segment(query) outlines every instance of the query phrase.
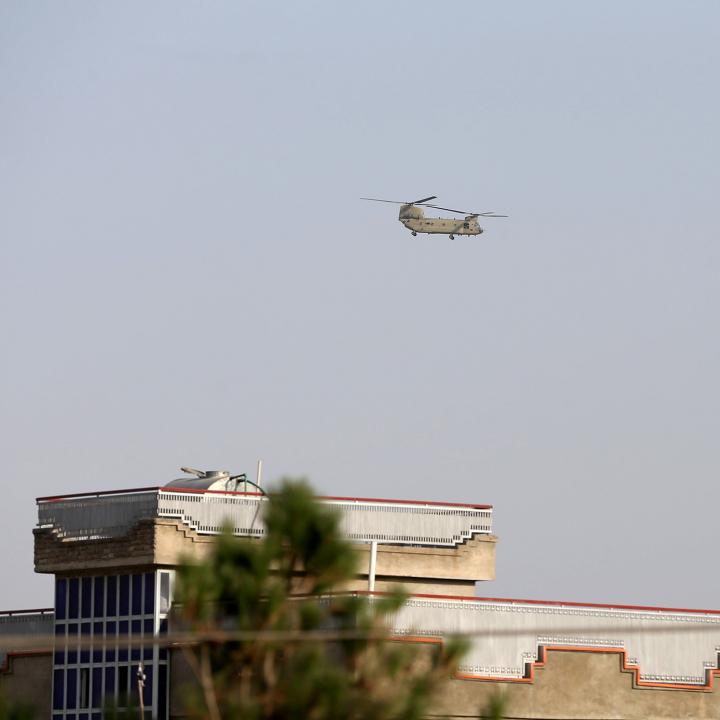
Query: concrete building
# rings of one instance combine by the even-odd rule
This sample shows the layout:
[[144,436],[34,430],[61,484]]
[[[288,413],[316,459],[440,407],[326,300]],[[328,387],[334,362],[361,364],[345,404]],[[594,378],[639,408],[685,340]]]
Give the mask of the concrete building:
[[[506,693],[512,718],[720,718],[720,694],[714,687],[720,651],[720,611],[614,606],[476,597],[475,583],[495,578],[495,539],[490,505],[327,497],[319,499],[341,511],[343,532],[354,542],[363,568],[347,591],[376,592],[401,581],[413,595],[393,621],[397,636],[433,641],[458,631],[471,634],[472,647],[449,692],[442,693],[433,712],[444,717],[476,717],[490,696],[500,690]],[[54,608],[0,613],[0,692],[33,703],[40,719],[100,720],[104,698],[120,698],[133,691],[135,670],[142,659],[147,677],[144,693],[147,718],[182,718],[172,652],[162,647],[129,647],[118,639],[153,637],[166,633],[173,596],[174,570],[180,556],[203,557],[227,519],[238,537],[262,537],[264,496],[240,491],[228,473],[207,473],[203,478],[176,481],[165,486],[38,499],[38,524],[35,530],[35,571],[55,575]],[[21,638],[35,635],[55,637],[53,647],[25,649]]]

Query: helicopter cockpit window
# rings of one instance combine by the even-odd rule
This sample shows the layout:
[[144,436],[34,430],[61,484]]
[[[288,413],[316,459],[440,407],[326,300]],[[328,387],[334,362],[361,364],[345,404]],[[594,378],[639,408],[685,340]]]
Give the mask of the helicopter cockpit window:
[[465,229],[469,229],[469,222],[465,222],[464,225],[463,225]]

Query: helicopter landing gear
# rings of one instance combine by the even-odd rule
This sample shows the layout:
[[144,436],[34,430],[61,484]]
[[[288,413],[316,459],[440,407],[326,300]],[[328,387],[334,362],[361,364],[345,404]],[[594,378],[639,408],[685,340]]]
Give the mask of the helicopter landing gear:
[[415,231],[411,231],[411,235],[414,237],[417,236],[417,232]]
[[454,240],[454,235],[452,234],[450,234],[449,237],[452,240]]

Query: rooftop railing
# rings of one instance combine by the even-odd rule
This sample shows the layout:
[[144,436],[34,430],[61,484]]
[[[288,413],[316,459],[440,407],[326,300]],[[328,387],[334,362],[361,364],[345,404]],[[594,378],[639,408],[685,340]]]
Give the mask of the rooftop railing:
[[[65,540],[88,540],[119,537],[127,533],[142,519],[168,518],[177,520],[201,534],[219,534],[228,523],[236,536],[260,537],[264,534],[263,513],[267,498],[258,494],[192,490],[172,488],[149,488],[145,489],[45,498],[38,498],[38,527],[52,530],[58,538]],[[337,508],[340,513],[342,530],[352,541],[396,544],[454,546],[466,541],[476,534],[492,533],[492,506],[371,499],[323,497],[319,501]]]
[[720,649],[720,611],[599,605],[572,603],[432,596],[411,596],[393,620],[394,631],[402,636],[437,638],[458,633],[470,635],[471,645],[461,668],[461,674],[470,678],[530,679],[535,662],[542,660],[541,649],[618,652],[626,668],[635,671],[638,684],[666,686],[706,686],[711,683],[710,670],[717,669]]
[[[0,611],[0,669],[3,669],[7,662],[7,654],[15,649],[8,638],[31,636],[51,637],[53,632],[54,611],[50,609],[33,609],[30,610]],[[48,648],[52,644],[48,642]]]

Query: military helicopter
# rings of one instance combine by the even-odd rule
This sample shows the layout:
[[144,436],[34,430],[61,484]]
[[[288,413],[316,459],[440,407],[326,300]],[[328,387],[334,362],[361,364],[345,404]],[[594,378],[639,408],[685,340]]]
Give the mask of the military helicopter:
[[[401,205],[398,218],[405,227],[411,230],[412,237],[419,233],[436,234],[448,234],[452,241],[456,235],[478,235],[484,232],[478,221],[478,217],[500,218],[509,217],[492,212],[474,213],[446,208],[431,204],[427,201],[437,199],[437,196],[431,196],[410,202],[404,202],[373,198],[360,198],[364,200],[382,202]],[[464,219],[450,218],[426,218],[422,208],[431,208],[465,215]]]

